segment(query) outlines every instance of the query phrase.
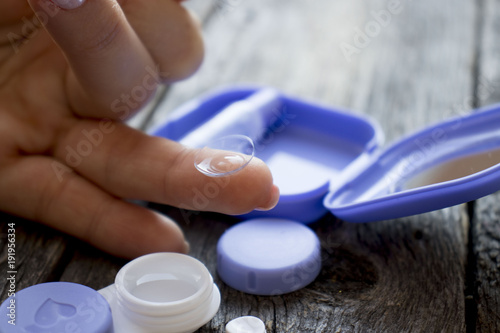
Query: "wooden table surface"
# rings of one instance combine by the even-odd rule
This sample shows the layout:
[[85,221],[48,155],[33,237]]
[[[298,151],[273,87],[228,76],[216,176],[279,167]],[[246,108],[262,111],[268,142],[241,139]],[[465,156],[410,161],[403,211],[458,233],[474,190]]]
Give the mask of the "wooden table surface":
[[[206,60],[199,72],[186,81],[167,88],[157,100],[158,105],[132,121],[132,125],[146,130],[166,119],[169,112],[182,103],[213,88],[236,83],[255,83],[273,86],[290,95],[371,115],[383,126],[387,143],[444,119],[469,113],[472,108],[500,102],[500,0],[430,0],[348,0],[281,0],[192,0],[187,3],[201,17],[206,41]],[[214,319],[198,332],[224,332],[224,324],[237,316],[254,315],[265,321],[268,332],[500,332],[500,197],[497,193],[470,203],[411,217],[365,224],[348,224],[328,215],[310,226],[321,239],[323,268],[317,280],[304,289],[283,296],[261,297],[244,294],[228,287],[217,277],[215,247],[218,238],[236,220],[219,214],[194,213],[186,219],[177,208],[151,205],[178,221],[191,244],[191,255],[206,263],[222,292],[222,306]],[[113,283],[115,274],[126,262],[101,252],[78,240],[33,222],[0,213],[1,238],[0,275],[1,301],[7,297],[7,236],[9,223],[15,223],[16,240],[17,290],[48,281],[71,281],[99,289]]]

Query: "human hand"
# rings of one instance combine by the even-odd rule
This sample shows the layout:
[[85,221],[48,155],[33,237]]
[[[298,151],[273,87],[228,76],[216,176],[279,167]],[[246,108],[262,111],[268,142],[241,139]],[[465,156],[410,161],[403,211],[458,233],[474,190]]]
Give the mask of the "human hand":
[[177,0],[28,0],[3,0],[0,4],[0,117],[0,209],[50,226],[82,239],[114,255],[131,258],[150,252],[167,251],[187,252],[188,248],[180,228],[170,219],[122,199],[137,199],[162,203],[189,209],[200,209],[240,215],[257,207],[268,209],[276,205],[279,195],[269,170],[262,161],[255,159],[242,171],[232,176],[226,186],[220,187],[218,193],[201,208],[194,204],[193,195],[214,180],[199,173],[193,166],[194,151],[168,140],[150,137],[121,123],[140,109],[154,93],[160,82],[173,82],[192,74],[201,63],[203,48],[197,24]]

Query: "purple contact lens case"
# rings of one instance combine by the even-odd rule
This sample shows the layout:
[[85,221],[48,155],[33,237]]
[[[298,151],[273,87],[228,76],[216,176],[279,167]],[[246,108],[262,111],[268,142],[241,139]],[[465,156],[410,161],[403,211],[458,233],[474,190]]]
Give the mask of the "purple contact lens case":
[[106,300],[97,291],[82,285],[64,282],[55,282],[36,285],[22,290],[16,293],[3,302],[0,308],[0,331],[6,333],[56,333],[60,332],[101,333],[113,333],[111,310]]
[[[255,141],[255,156],[263,160],[270,168],[275,182],[281,190],[280,201],[274,209],[264,212],[258,210],[240,217],[244,218],[267,217],[286,218],[306,223],[313,222],[329,211],[341,219],[352,222],[365,222],[397,218],[431,211],[473,200],[500,190],[500,105],[495,105],[476,110],[470,114],[450,119],[422,130],[395,143],[387,149],[379,149],[383,137],[381,129],[374,121],[345,110],[327,107],[285,95],[273,89],[260,87],[230,87],[198,98],[179,108],[165,124],[154,130],[153,134],[182,142],[183,138],[196,136],[198,142],[223,134],[241,134],[249,136]],[[211,193],[208,188],[206,194],[200,190],[193,194],[199,202],[205,202]]]
[[[285,219],[306,223],[314,222],[329,211],[343,220],[353,222],[368,222],[403,217],[439,209],[476,199],[500,189],[500,105],[489,106],[466,115],[441,122],[396,142],[386,149],[379,149],[384,136],[378,124],[372,120],[349,111],[328,107],[289,96],[267,87],[228,87],[194,99],[177,109],[165,123],[153,130],[152,134],[180,142],[189,146],[198,147],[216,138],[229,135],[246,135],[255,142],[255,157],[262,159],[270,168],[275,183],[280,189],[280,199],[276,207],[268,211],[254,211],[239,217],[243,219],[264,218],[245,222],[230,229],[222,237],[218,246],[218,273],[228,285],[247,293],[263,295],[280,294],[296,290],[310,283],[320,271],[318,243],[309,229],[294,222],[274,219]],[[194,189],[192,207],[204,211],[207,201],[213,198],[215,186],[223,187],[230,179],[207,182],[206,188]]]
[[217,246],[217,266],[218,274],[225,283],[236,289],[250,294],[263,295],[278,295],[288,293],[304,287],[311,283],[319,274],[321,267],[321,252],[319,240],[314,232],[304,224],[284,219],[262,218],[245,221],[238,224],[227,230],[220,239]]

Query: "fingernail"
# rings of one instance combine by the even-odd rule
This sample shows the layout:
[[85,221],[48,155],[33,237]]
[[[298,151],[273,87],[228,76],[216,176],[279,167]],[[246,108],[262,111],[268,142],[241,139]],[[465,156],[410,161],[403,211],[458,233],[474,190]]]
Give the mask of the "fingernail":
[[72,10],[70,9],[75,9],[81,6],[85,1],[86,0],[51,0],[55,5],[63,9]]
[[261,207],[256,208],[256,210],[261,211],[267,211],[273,209],[277,204],[279,200],[280,195],[279,188],[275,185],[273,185],[273,187],[271,191],[271,196],[269,200],[266,204]]

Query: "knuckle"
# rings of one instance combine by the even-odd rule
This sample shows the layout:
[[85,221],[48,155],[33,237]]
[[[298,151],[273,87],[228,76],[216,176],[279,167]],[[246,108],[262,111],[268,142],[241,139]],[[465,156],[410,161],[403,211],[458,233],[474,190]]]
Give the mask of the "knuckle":
[[113,47],[116,41],[124,32],[122,25],[117,19],[110,19],[105,25],[104,27],[100,27],[100,29],[89,34],[86,38],[77,45],[78,52],[83,55],[94,58],[99,58],[106,55]]

